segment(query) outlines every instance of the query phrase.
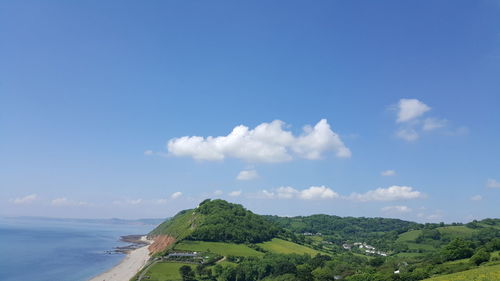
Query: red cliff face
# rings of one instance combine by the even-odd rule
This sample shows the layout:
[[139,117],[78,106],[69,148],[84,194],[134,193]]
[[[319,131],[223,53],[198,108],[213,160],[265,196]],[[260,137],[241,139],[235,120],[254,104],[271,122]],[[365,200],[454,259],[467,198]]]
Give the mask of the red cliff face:
[[151,254],[154,254],[160,252],[164,250],[169,246],[173,244],[176,241],[174,237],[166,235],[158,235],[153,238],[154,241],[148,248]]

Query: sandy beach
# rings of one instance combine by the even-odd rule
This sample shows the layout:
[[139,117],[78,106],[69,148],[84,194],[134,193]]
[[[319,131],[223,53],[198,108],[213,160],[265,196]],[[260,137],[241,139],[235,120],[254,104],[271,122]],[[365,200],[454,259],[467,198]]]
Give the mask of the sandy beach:
[[149,258],[149,252],[148,248],[151,241],[147,240],[145,236],[140,239],[148,243],[148,245],[134,250],[129,253],[119,264],[107,271],[89,280],[90,281],[128,281],[145,265]]

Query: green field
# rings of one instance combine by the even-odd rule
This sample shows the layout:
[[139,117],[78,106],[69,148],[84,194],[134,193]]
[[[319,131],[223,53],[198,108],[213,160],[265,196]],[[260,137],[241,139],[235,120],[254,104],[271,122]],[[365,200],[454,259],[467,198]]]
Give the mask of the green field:
[[275,238],[270,241],[265,242],[257,244],[264,249],[268,251],[277,253],[286,254],[290,254],[294,253],[299,254],[304,254],[315,255],[322,252],[304,246],[277,238]]
[[424,281],[491,281],[500,280],[500,265],[493,266],[482,266],[478,268],[456,273],[435,277],[423,280]]
[[215,253],[224,256],[230,256],[228,255],[237,256],[260,256],[265,255],[262,253],[250,248],[243,244],[237,244],[221,242],[212,242],[196,241],[192,241],[184,240],[175,246],[176,250],[186,251],[209,252]]
[[155,281],[174,281],[181,280],[181,277],[179,273],[179,268],[184,265],[190,265],[194,270],[194,266],[191,264],[175,263],[164,262],[160,263],[157,263],[150,267],[144,276],[149,276],[150,278],[144,280]]
[[422,231],[420,230],[414,230],[410,231],[400,234],[396,242],[402,242],[400,243],[409,242],[415,242],[417,238],[421,235]]
[[469,228],[465,226],[447,226],[443,227],[436,228],[441,234],[443,237],[447,237],[452,239],[455,238],[470,238],[477,231],[473,229]]

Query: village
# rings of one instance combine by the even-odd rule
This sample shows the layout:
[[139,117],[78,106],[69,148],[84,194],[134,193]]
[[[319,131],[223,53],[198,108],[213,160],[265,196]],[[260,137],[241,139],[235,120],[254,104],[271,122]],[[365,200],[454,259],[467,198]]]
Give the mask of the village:
[[364,242],[356,242],[352,244],[345,243],[341,246],[346,250],[347,250],[351,251],[353,247],[356,248],[363,250],[364,248],[364,253],[367,254],[371,254],[383,256],[385,257],[389,255],[385,252],[378,250],[374,247]]

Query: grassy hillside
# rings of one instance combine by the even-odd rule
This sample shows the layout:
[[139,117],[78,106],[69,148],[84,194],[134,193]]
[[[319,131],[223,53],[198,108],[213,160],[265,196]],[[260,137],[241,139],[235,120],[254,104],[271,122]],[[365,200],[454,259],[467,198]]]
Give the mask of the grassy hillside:
[[166,235],[171,236],[179,240],[183,239],[189,236],[193,231],[196,225],[198,218],[195,213],[193,209],[185,210],[180,212],[172,218],[167,220],[161,224],[148,234],[152,236],[161,235]]
[[500,265],[495,265],[493,266],[483,266],[478,268],[456,273],[426,279],[423,281],[491,281],[500,280]]
[[250,248],[247,245],[221,242],[190,241],[186,240],[179,243],[175,246],[175,250],[184,251],[210,252],[218,254],[222,256],[252,256],[262,256],[263,253]]
[[258,245],[265,250],[270,252],[284,254],[308,254],[313,256],[317,254],[322,253],[321,252],[302,245],[297,244],[292,242],[283,240],[278,238],[275,238],[270,241],[265,242],[257,244]]

